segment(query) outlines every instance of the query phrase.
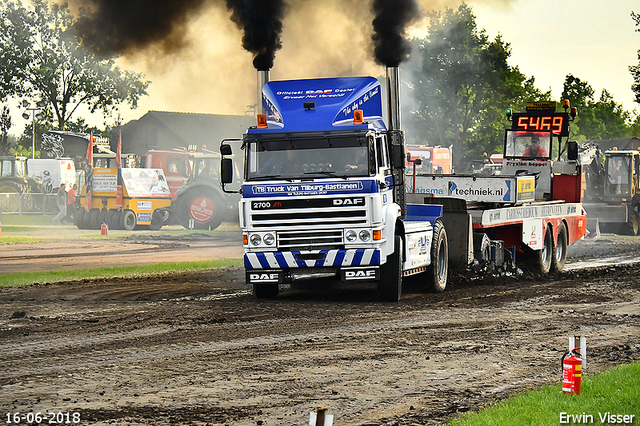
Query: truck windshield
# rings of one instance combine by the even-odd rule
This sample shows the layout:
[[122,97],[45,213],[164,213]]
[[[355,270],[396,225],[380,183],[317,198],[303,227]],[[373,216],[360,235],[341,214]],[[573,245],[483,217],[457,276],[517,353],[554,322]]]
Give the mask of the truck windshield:
[[13,161],[11,160],[2,160],[1,165],[1,176],[11,176],[12,174],[12,165]]
[[616,156],[609,156],[606,161],[606,168],[608,192],[611,194],[616,194],[629,195],[630,191],[631,163],[631,156],[624,156],[618,155]]
[[371,151],[367,137],[348,136],[350,137],[328,138],[323,137],[286,140],[266,140],[249,141],[246,148],[247,170],[247,180],[288,179],[305,179],[332,176],[340,177],[363,176],[368,176],[373,168]]
[[549,159],[551,150],[552,136],[552,132],[534,132],[512,131],[508,130],[506,133],[505,144],[505,157],[516,158],[541,159]]
[[207,158],[196,158],[194,168],[195,166],[195,175],[200,178],[214,179],[217,180],[218,178],[218,172],[220,168],[220,162],[219,158],[205,157]]
[[25,163],[22,161],[16,161],[14,165],[15,169],[15,176],[21,177],[25,177],[26,176],[25,167]]

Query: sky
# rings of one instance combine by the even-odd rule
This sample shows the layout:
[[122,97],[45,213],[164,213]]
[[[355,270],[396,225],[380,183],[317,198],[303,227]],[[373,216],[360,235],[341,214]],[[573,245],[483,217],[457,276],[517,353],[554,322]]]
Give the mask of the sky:
[[[640,48],[640,36],[630,15],[631,11],[640,12],[640,2],[627,0],[467,0],[476,16],[478,29],[484,28],[491,39],[499,34],[511,45],[512,53],[509,64],[518,68],[528,77],[535,76],[536,86],[542,90],[550,89],[558,101],[566,75],[571,74],[590,84],[599,98],[602,89],[607,89],[626,110],[640,109],[631,90],[632,79],[628,66],[638,64],[637,52]],[[185,49],[168,54],[156,46],[133,52],[118,60],[118,65],[125,69],[143,73],[151,83],[147,96],[140,98],[138,109],[132,110],[123,105],[120,112],[124,122],[139,118],[150,110],[224,114],[244,114],[248,106],[256,103],[256,77],[251,55],[241,48],[241,31],[229,20],[229,12],[212,1],[212,6],[204,9],[190,19],[185,32]],[[356,75],[382,76],[385,70],[373,61],[369,42],[371,34],[371,16],[366,8],[345,10],[345,5],[364,4],[345,0],[290,0],[295,7],[290,7],[284,22],[282,49],[277,52],[270,79],[288,79]],[[459,6],[458,0],[417,0],[422,10]],[[20,134],[25,124],[16,108],[12,108],[14,126],[10,132]],[[88,123],[103,127],[104,120],[100,114],[91,115],[84,110],[80,112]],[[414,35],[424,33],[426,21],[419,21],[410,29]]]
[[631,89],[633,82],[628,66],[638,64],[638,51],[640,47],[640,33],[635,31],[635,23],[630,16],[631,10],[640,13],[640,2],[628,0],[517,0],[497,8],[495,4],[479,1],[469,2],[477,18],[478,27],[484,27],[492,40],[499,32],[505,41],[511,43],[512,53],[509,63],[513,66],[517,65],[526,76],[535,76],[536,87],[545,90],[551,88],[554,96],[559,100],[566,75],[571,74],[590,84],[595,90],[595,96],[599,97],[603,89],[609,90],[616,102],[622,103],[625,110],[640,109],[640,105],[634,102],[634,95]]

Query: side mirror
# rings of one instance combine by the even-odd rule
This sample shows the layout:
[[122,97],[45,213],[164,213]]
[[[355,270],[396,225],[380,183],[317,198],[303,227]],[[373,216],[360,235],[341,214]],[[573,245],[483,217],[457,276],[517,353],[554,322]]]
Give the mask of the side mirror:
[[224,158],[221,161],[221,180],[223,184],[229,184],[233,182],[233,164],[232,159]]
[[577,160],[578,158],[578,143],[575,141],[568,141],[567,144],[567,156],[568,160],[573,161]]
[[231,146],[227,144],[222,144],[220,147],[220,151],[221,155],[226,156],[232,155],[233,154]]
[[393,144],[392,147],[392,163],[395,169],[404,169],[406,166],[405,152],[404,145],[397,145]]

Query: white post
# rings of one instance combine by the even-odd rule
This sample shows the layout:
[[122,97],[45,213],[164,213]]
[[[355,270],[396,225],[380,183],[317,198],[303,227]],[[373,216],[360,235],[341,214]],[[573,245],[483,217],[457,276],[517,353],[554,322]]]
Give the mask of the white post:
[[35,159],[35,109],[32,109],[32,134],[33,132],[32,141],[32,159]]
[[326,414],[328,409],[325,407],[317,407],[316,413],[311,411],[309,421],[309,426],[333,426],[333,414]]
[[[577,336],[569,336],[569,350],[573,350],[577,347],[581,350],[579,350],[583,364],[582,366],[583,370],[587,368],[587,349],[586,336],[575,335]],[[576,339],[578,344],[576,346]]]

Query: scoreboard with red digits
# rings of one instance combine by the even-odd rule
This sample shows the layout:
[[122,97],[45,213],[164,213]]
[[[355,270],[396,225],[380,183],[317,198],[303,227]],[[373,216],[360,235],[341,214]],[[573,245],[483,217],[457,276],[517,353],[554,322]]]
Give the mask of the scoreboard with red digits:
[[556,135],[561,136],[569,136],[569,128],[570,114],[565,112],[555,112],[556,107],[554,102],[529,102],[527,105],[527,112],[523,113],[512,113],[512,130],[533,132],[538,131],[550,131]]

